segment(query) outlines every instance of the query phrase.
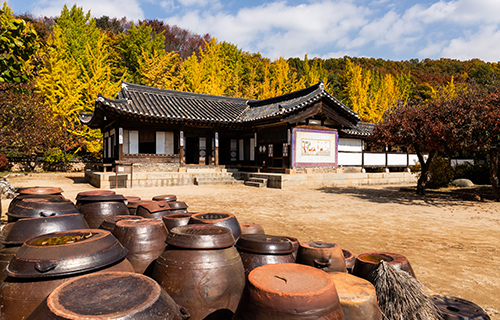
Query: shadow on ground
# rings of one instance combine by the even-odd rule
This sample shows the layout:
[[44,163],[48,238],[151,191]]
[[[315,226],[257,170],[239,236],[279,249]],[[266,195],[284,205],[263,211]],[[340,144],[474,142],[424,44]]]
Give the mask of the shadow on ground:
[[67,178],[73,181],[74,184],[88,184],[88,182],[86,178],[84,177],[78,177],[68,176],[65,178]]
[[321,192],[334,194],[337,193],[348,194],[357,198],[375,203],[395,203],[403,205],[418,205],[447,206],[472,204],[482,201],[493,201],[494,197],[491,188],[480,186],[472,188],[446,189],[434,190],[428,189],[425,196],[421,196],[416,194],[415,188],[388,187],[377,189],[359,186],[357,187],[325,187],[316,189]]

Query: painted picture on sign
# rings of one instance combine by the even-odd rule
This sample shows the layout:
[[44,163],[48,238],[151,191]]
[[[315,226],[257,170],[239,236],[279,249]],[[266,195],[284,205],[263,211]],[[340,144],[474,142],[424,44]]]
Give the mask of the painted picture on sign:
[[320,156],[329,156],[331,151],[331,141],[329,140],[311,139],[306,138],[302,138],[301,141],[301,145],[302,155],[305,156],[315,155]]

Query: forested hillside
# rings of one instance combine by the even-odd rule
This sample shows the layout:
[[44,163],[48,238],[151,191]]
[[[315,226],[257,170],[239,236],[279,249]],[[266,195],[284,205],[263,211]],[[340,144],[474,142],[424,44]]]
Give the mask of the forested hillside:
[[198,35],[176,26],[171,26],[157,20],[132,21],[107,17],[93,18],[76,5],[70,8],[64,6],[58,17],[37,17],[27,14],[14,13],[4,2],[0,17],[0,152],[12,156],[20,155],[27,156],[44,155],[48,159],[68,158],[75,154],[99,157],[101,150],[101,134],[80,124],[78,118],[81,112],[93,112],[94,101],[99,93],[107,97],[114,97],[120,89],[121,81],[168,89],[254,99],[265,99],[303,88],[322,81],[331,93],[359,114],[364,121],[377,123],[388,108],[401,101],[438,99],[445,92],[449,95],[464,89],[472,83],[491,88],[496,87],[499,70],[498,63],[487,63],[479,60],[461,61],[448,59],[430,60],[389,61],[381,59],[348,57],[323,59],[303,57],[269,59],[258,53],[244,52],[236,45],[212,37],[208,34]]

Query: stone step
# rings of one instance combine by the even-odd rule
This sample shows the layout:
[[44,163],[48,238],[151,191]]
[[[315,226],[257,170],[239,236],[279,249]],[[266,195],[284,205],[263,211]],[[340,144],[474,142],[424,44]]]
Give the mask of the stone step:
[[267,185],[267,183],[268,179],[264,178],[256,177],[251,177],[247,180],[250,181],[259,183],[263,183],[261,184]]
[[262,188],[267,187],[264,183],[256,182],[254,181],[248,180],[243,183],[247,186]]
[[214,178],[196,177],[194,183],[196,185],[229,185],[238,183],[239,182],[230,176],[222,176],[220,177]]

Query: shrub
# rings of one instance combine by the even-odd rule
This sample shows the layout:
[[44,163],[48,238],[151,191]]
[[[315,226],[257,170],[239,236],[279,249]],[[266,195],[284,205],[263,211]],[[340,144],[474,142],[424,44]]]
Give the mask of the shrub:
[[447,159],[440,157],[436,157],[431,163],[429,168],[429,172],[430,178],[428,183],[428,187],[432,188],[436,188],[448,186],[452,180],[454,176],[454,171]]
[[471,180],[475,184],[490,184],[489,169],[488,163],[485,161],[477,161],[473,165],[468,163],[462,164],[455,166],[455,172],[454,179],[458,179],[462,178]]
[[8,161],[7,157],[4,154],[0,153],[0,171],[6,171],[8,168]]

